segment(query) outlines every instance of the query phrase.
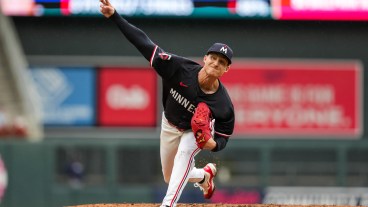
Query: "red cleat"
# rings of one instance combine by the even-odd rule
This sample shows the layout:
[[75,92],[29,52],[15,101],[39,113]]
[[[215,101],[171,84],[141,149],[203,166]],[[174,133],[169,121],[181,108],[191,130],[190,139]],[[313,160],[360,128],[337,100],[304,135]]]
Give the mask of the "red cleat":
[[202,184],[196,183],[195,182],[195,187],[199,187],[203,192],[204,196],[205,199],[209,199],[212,197],[215,190],[215,185],[213,180],[216,175],[217,172],[216,165],[212,163],[209,163],[203,168],[205,172],[205,179],[203,183]]

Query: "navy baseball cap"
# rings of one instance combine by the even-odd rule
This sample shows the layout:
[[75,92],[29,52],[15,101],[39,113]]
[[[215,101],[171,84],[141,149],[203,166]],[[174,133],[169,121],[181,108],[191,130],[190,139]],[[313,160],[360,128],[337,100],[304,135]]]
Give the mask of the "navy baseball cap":
[[232,61],[231,60],[233,55],[233,51],[232,50],[228,45],[221,43],[216,43],[214,44],[208,49],[207,54],[211,52],[218,53],[222,54],[223,55],[228,59],[230,65]]

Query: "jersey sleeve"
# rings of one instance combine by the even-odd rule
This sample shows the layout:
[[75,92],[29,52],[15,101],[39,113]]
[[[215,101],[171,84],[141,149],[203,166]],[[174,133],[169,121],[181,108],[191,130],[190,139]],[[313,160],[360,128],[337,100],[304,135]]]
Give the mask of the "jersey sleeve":
[[152,52],[156,46],[146,34],[145,32],[131,24],[125,19],[120,16],[117,12],[116,9],[114,13],[110,18],[111,20],[115,22],[115,23],[126,38],[126,39],[130,41],[148,61],[151,56]]
[[[215,126],[214,140],[217,144],[215,149],[213,150],[214,152],[219,151],[225,148],[227,143],[229,139],[232,134],[234,126],[234,121],[230,121],[229,125],[223,124],[221,125],[220,129],[216,129],[216,127]],[[226,133],[220,132],[222,127],[229,128],[225,130],[227,131]],[[220,125],[219,123],[218,125]]]
[[226,138],[227,140],[232,135],[234,127],[234,116],[227,121],[225,122],[219,123],[219,127],[216,127],[215,130],[215,136],[222,137]]
[[162,78],[167,80],[171,78],[180,68],[183,64],[182,58],[173,54],[168,53],[158,46],[156,46],[153,51],[150,61],[150,64]]
[[233,107],[231,107],[228,112],[224,119],[216,119],[215,126],[214,136],[214,140],[217,144],[216,148],[212,151],[219,151],[225,148],[228,141],[233,132],[234,128],[235,119],[235,115],[233,109]]

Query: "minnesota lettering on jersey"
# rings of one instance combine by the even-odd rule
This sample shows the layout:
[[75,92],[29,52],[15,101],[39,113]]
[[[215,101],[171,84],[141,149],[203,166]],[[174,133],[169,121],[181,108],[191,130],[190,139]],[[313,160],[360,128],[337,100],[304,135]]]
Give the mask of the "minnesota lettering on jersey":
[[195,105],[193,105],[190,101],[180,94],[175,90],[172,87],[170,90],[170,93],[174,99],[175,100],[181,105],[188,111],[192,113],[194,113],[195,109]]

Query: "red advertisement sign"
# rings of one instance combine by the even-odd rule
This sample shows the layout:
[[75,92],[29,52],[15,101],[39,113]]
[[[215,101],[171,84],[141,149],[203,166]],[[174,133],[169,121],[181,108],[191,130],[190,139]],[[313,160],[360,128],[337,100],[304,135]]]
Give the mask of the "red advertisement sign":
[[25,16],[34,15],[35,4],[34,0],[14,0],[8,1],[4,0],[0,0],[0,11],[6,15],[14,15]]
[[250,61],[240,62],[232,66],[231,71],[223,76],[222,80],[226,86],[233,101],[236,115],[235,134],[248,135],[269,135],[273,136],[282,135],[288,135],[305,137],[313,135],[318,136],[345,136],[358,137],[362,129],[362,69],[358,61],[321,61],[307,60],[303,61],[271,60]]
[[276,19],[287,20],[368,20],[368,1],[364,0],[298,0],[272,0],[273,12]]
[[103,126],[123,126],[146,127],[156,126],[157,98],[157,85],[155,72],[149,68],[104,68],[100,70],[99,79],[99,118],[99,124]]

